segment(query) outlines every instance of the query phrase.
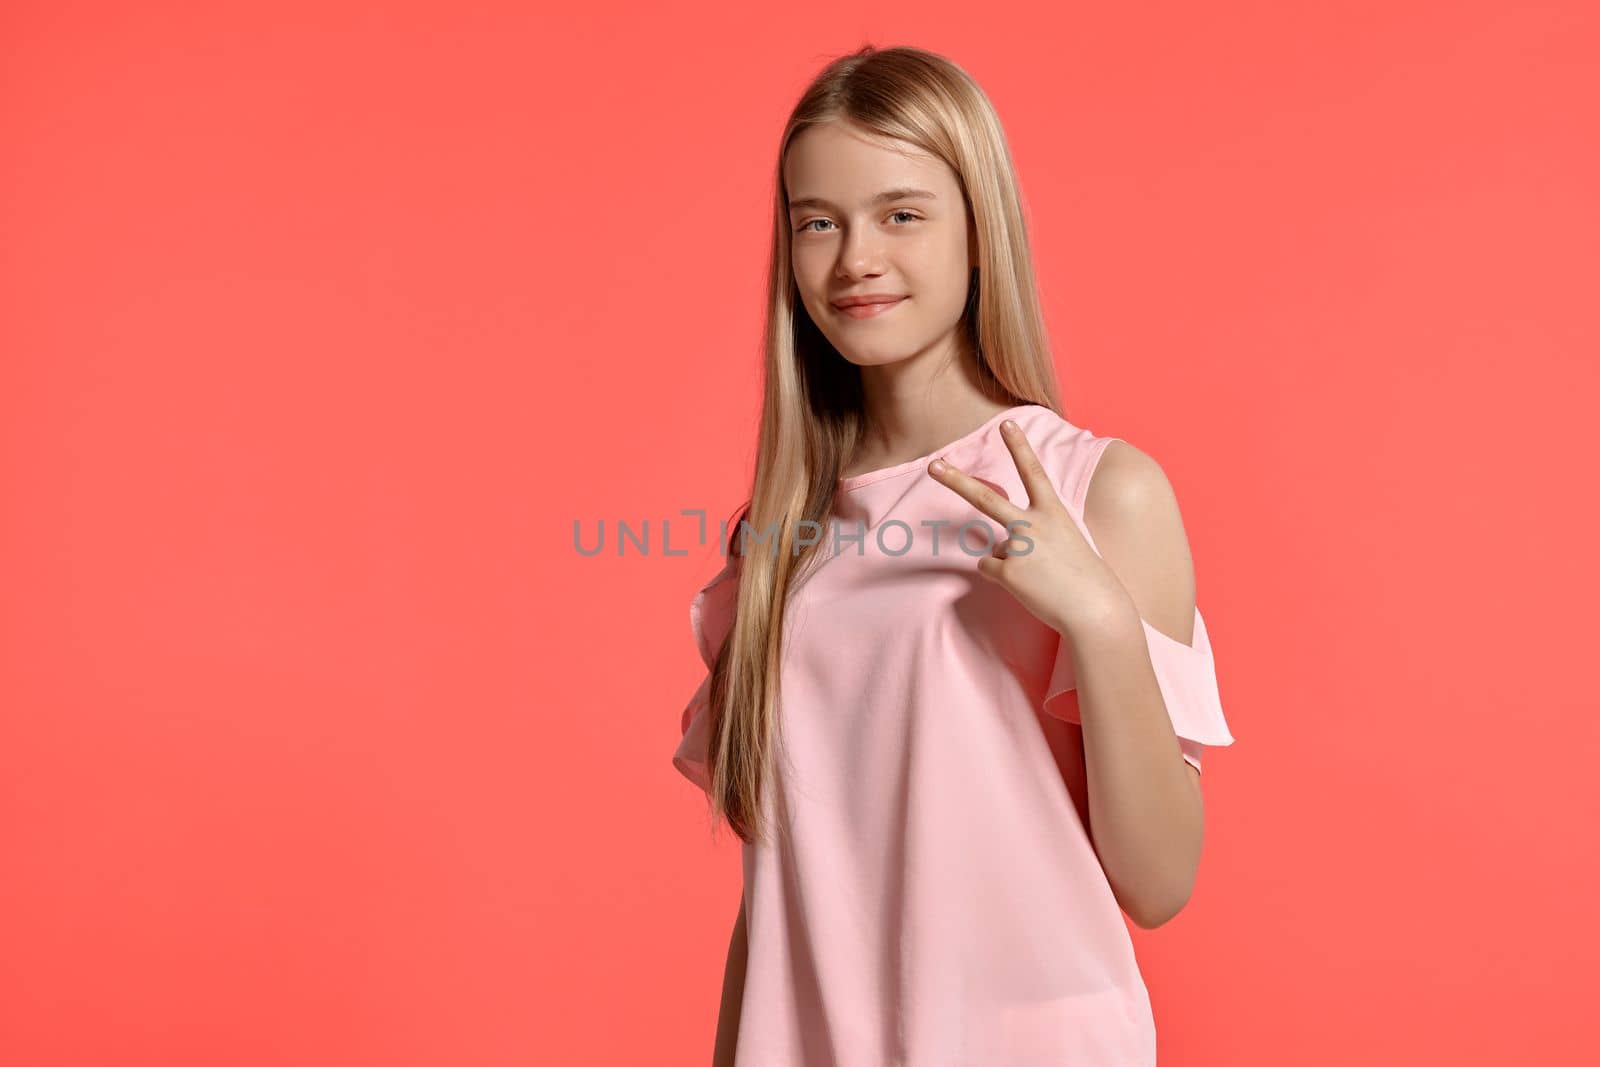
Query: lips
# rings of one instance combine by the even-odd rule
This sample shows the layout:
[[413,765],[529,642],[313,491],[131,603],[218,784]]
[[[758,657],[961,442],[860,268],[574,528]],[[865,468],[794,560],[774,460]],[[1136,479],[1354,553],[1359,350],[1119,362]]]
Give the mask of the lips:
[[834,302],[834,306],[843,309],[853,306],[860,306],[873,303],[892,303],[904,298],[904,294],[870,294],[859,296],[843,298]]
[[864,319],[879,316],[899,306],[908,297],[902,296],[892,296],[853,298],[864,302],[849,304],[834,303],[834,307],[843,314],[854,319]]

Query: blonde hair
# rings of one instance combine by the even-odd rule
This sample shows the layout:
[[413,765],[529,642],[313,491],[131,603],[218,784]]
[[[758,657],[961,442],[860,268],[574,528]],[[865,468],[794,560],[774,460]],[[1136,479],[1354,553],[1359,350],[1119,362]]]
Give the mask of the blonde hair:
[[[939,55],[911,47],[876,48],[869,45],[831,62],[808,86],[789,117],[779,148],[769,271],[764,390],[752,490],[729,537],[739,574],[733,625],[715,657],[710,691],[707,765],[712,820],[722,817],[743,841],[763,840],[768,830],[762,804],[773,749],[784,609],[789,590],[817,555],[824,539],[797,548],[796,535],[807,521],[825,525],[840,474],[864,430],[860,371],[837,352],[811,321],[799,298],[792,267],[783,160],[796,133],[815,124],[843,119],[866,132],[915,146],[948,164],[960,182],[978,251],[960,337],[976,357],[982,388],[1008,406],[1034,402],[1060,412],[1057,384],[1042,319],[1017,180],[1000,121],[985,94],[965,71]],[[776,543],[754,552],[740,552],[746,523],[755,532],[771,531]]]

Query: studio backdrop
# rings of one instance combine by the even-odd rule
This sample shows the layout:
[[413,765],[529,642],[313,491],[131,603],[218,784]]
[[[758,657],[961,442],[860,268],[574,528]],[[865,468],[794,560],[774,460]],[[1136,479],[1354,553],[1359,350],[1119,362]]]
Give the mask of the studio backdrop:
[[865,44],[920,46],[953,59],[982,84],[1005,126],[1066,416],[1152,455],[1178,493],[1234,745],[1206,751],[1204,854],[1188,906],[1156,930],[1129,927],[1156,1016],[1163,1065],[1578,1064],[1592,1057],[1600,701],[1593,688],[1600,156],[1600,25],[1593,4],[1571,3],[692,5],[347,4],[139,5],[15,2],[0,18],[0,1063],[24,1066],[707,1064],[742,875],[740,841],[708,824],[705,796],[673,766],[686,698],[705,674],[687,605],[724,564],[714,532],[748,498],[756,452],[778,135],[798,92],[824,64]]

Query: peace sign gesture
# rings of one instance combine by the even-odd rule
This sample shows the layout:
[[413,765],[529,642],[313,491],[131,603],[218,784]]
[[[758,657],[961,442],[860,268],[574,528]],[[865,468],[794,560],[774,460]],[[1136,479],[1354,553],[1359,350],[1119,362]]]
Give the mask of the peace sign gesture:
[[1088,543],[1054,489],[1043,466],[1020,427],[1008,418],[1000,426],[1028,496],[1028,505],[1020,508],[990,486],[936,458],[929,466],[929,474],[973,505],[978,511],[1002,524],[1012,536],[976,565],[981,575],[1003,586],[1040,620],[1069,636],[1101,624],[1108,614],[1128,602],[1129,594],[1109,566]]

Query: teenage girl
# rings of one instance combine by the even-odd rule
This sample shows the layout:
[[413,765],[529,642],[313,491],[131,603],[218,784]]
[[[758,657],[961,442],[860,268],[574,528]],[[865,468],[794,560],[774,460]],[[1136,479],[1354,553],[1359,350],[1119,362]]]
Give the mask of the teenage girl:
[[713,1062],[741,1067],[953,1067],[969,1065],[1120,1067],[1155,1064],[1154,1020],[1123,915],[1147,930],[1175,916],[1190,896],[1202,845],[1201,750],[1230,743],[1180,511],[1160,465],[1130,444],[1065,419],[1044,334],[1018,188],[1000,123],[985,95],[959,67],[924,50],[865,48],[828,66],[800,98],[780,141],[763,403],[752,492],[728,531],[728,563],[693,598],[690,618],[707,673],[685,708],[674,763],[742,840],[743,889],[728,956]]

